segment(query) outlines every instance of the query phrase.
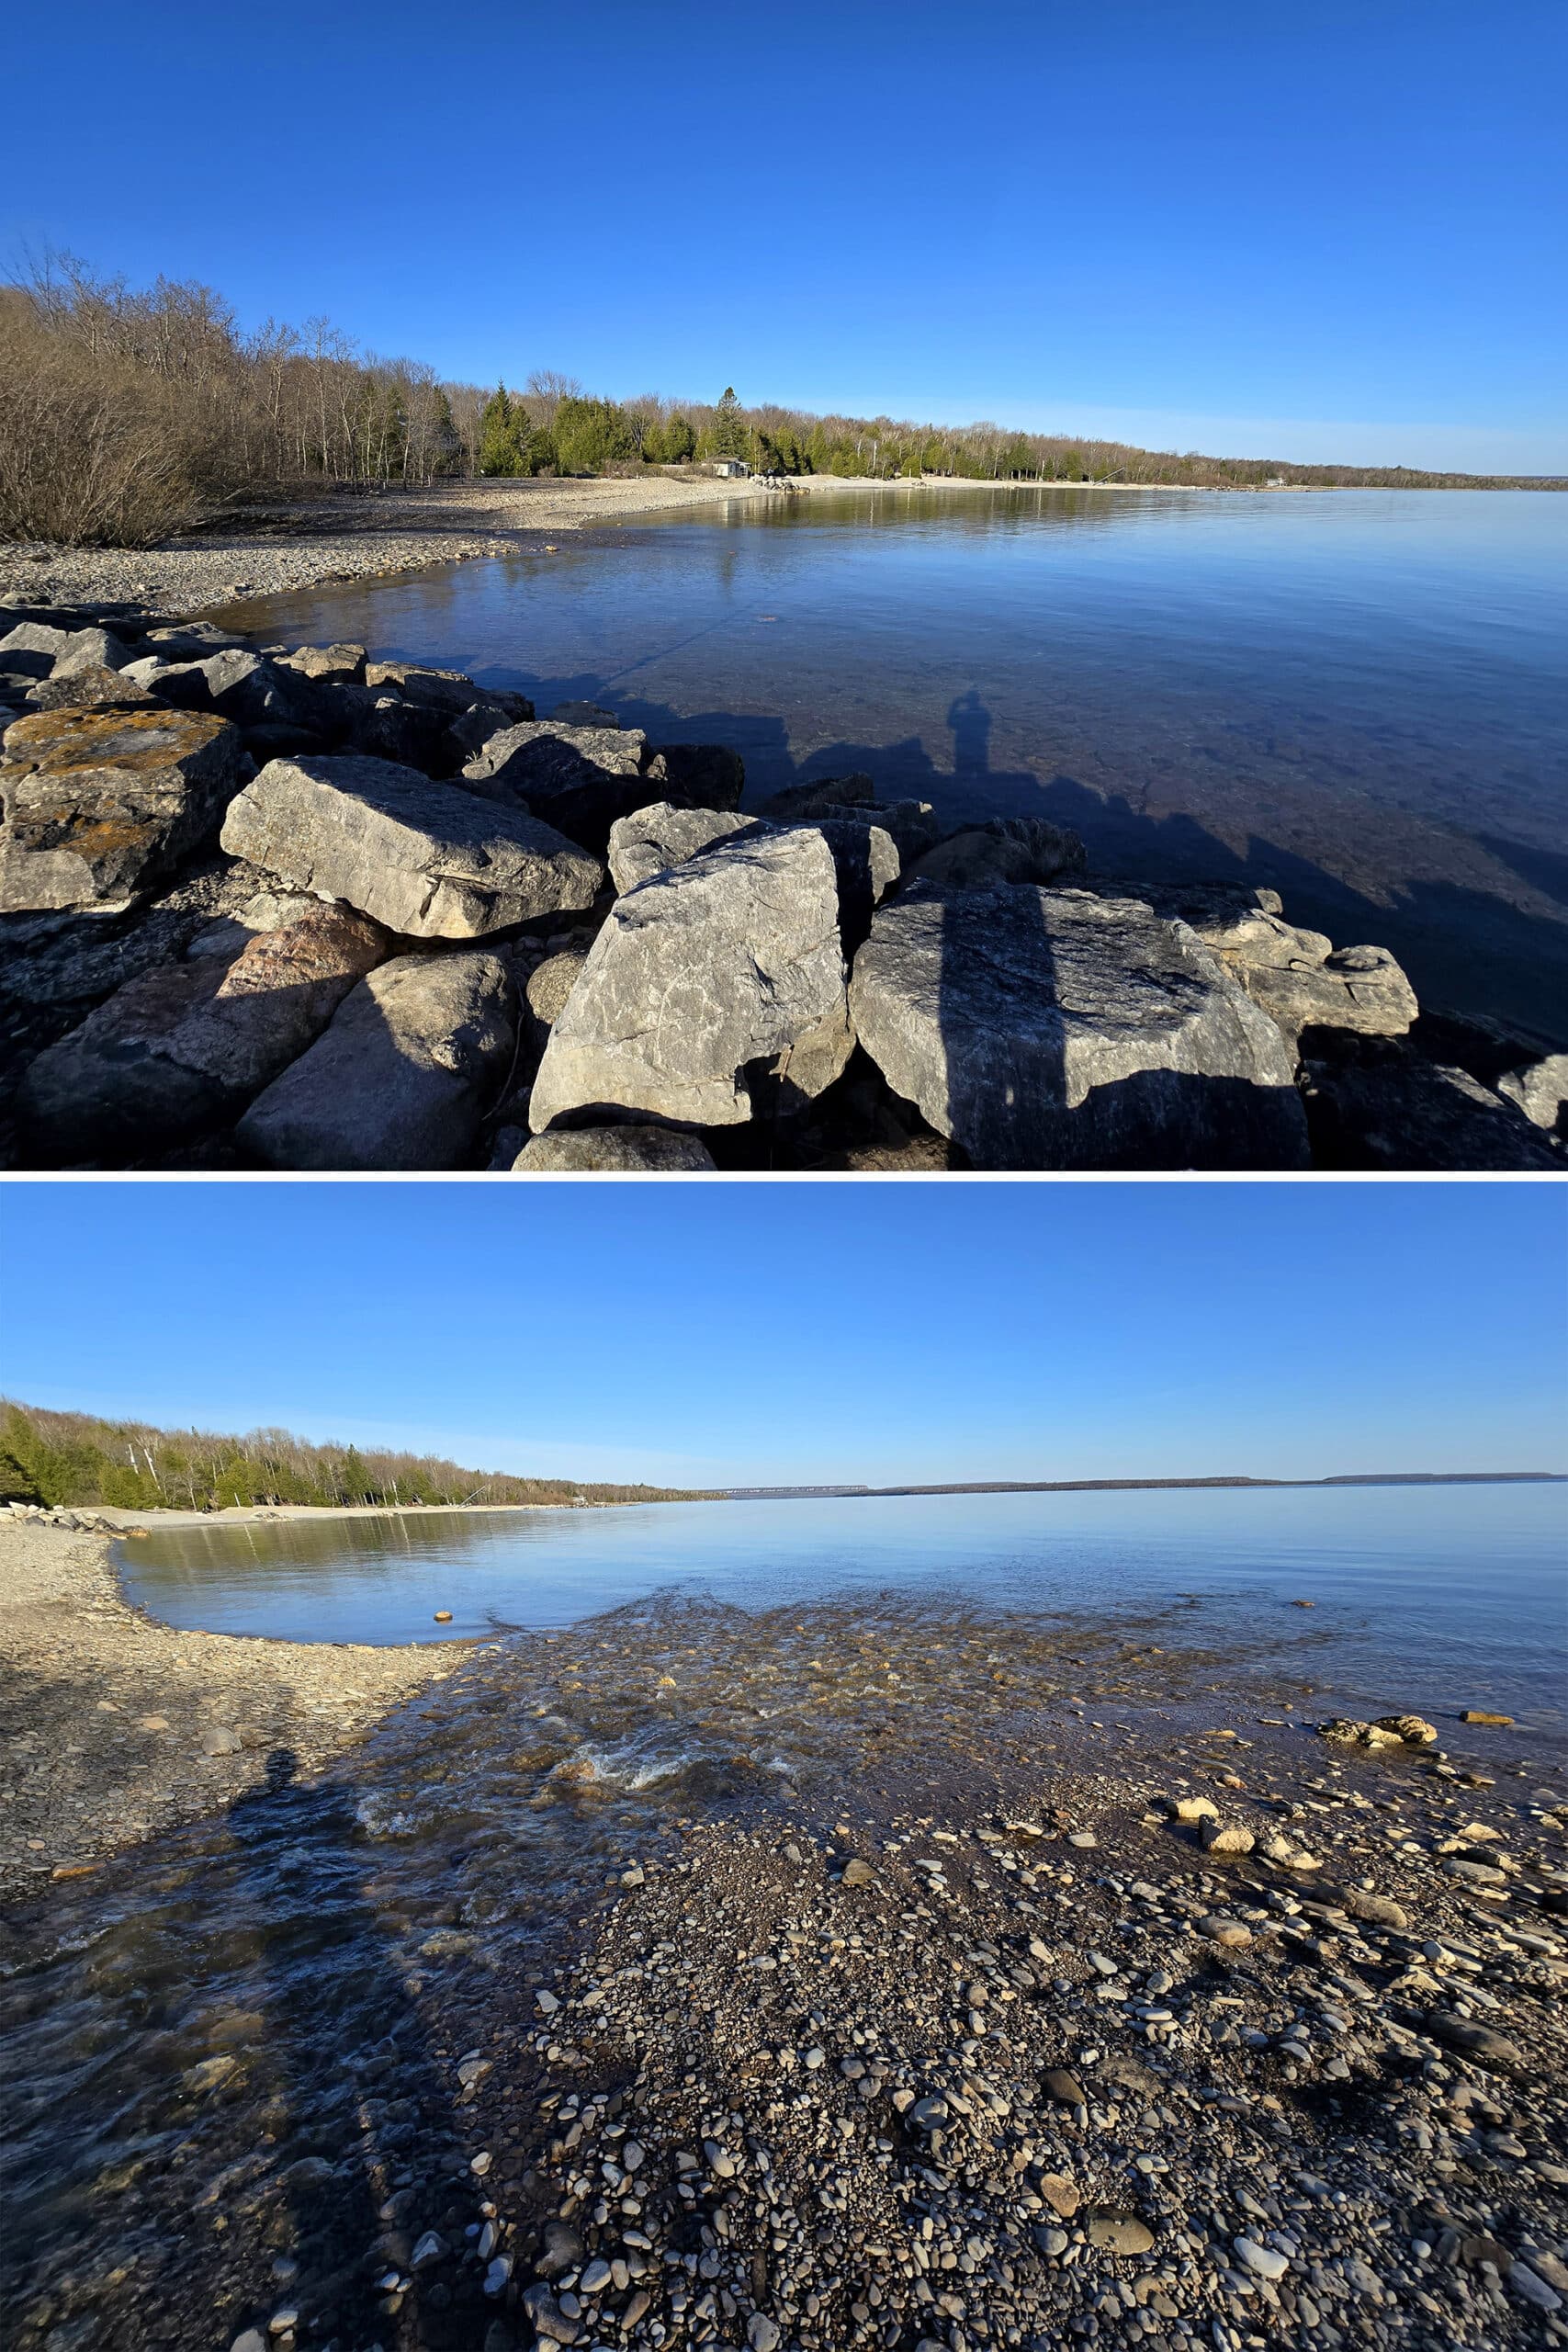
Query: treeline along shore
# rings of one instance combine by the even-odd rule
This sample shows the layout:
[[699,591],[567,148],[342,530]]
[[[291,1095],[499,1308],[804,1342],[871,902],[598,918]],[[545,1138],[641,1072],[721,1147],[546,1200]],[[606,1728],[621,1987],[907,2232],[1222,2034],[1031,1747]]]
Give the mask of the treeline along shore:
[[521,390],[444,381],[426,363],[370,356],[321,319],[301,332],[274,321],[247,332],[214,288],[161,278],[146,290],[102,277],[69,255],[52,255],[22,282],[0,286],[0,537],[26,542],[144,547],[284,484],[428,485],[452,477],[575,475],[739,460],[771,475],[881,480],[941,476],[1239,489],[1361,487],[1438,488],[1562,487],[1561,481],[1155,452],[1086,436],[799,412],[775,403],[746,408],[730,387],[713,401],[593,397],[570,377],[539,370]]
[[115,1421],[0,1400],[0,1504],[73,1509],[105,1506],[122,1510],[243,1509],[253,1505],[396,1509],[417,1506],[611,1504],[698,1498],[690,1491],[636,1485],[529,1477],[468,1469],[442,1457],[350,1444],[313,1443],[276,1427],[239,1435],[197,1431],[169,1432],[139,1421]]

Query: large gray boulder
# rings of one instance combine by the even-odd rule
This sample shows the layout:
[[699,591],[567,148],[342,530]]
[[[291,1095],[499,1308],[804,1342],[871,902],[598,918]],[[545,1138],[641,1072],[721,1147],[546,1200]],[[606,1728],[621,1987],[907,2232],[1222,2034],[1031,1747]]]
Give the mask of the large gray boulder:
[[753,820],[711,808],[677,806],[660,800],[615,821],[608,836],[608,861],[612,880],[619,896],[655,876],[686,861],[716,842],[753,828]]
[[1001,884],[1046,884],[1064,875],[1082,873],[1087,863],[1083,842],[1077,833],[1040,819],[1000,819],[954,833],[924,854],[911,867],[911,878],[927,880],[949,889],[990,888]]
[[6,729],[0,775],[0,912],[123,904],[216,830],[221,810],[239,786],[243,747],[235,729],[218,717],[157,708],[72,707],[28,715]]
[[65,646],[56,659],[51,675],[55,679],[66,678],[75,673],[101,669],[121,670],[131,659],[131,653],[122,639],[107,629],[95,627],[71,633]]
[[879,909],[855,962],[849,1000],[855,1035],[893,1088],[983,1169],[1298,1168],[1307,1163],[1305,1131],[1289,1056],[1277,1029],[1184,925],[1166,922],[1141,902],[1020,886],[948,895],[924,883]]
[[1516,1105],[1460,1068],[1424,1062],[1407,1050],[1359,1048],[1369,1058],[1338,1063],[1311,1058],[1303,1065],[1303,1091],[1317,1162],[1330,1168],[1389,1172],[1564,1171],[1564,1157]]
[[765,1076],[778,1080],[785,1105],[819,1093],[840,1073],[850,1052],[835,860],[820,831],[806,829],[718,842],[695,859],[648,880],[617,900],[553,1030],[533,1088],[529,1120],[536,1132],[597,1114],[637,1114],[695,1127],[737,1124],[752,1116],[754,1085]]
[[522,721],[497,733],[462,767],[461,779],[469,790],[509,803],[521,802],[536,817],[599,854],[605,849],[613,822],[655,798],[669,798],[668,791],[648,783],[641,771],[646,738],[641,730],[578,727],[549,721]]
[[710,1171],[716,1167],[710,1152],[697,1136],[649,1125],[626,1125],[550,1132],[532,1137],[512,1163],[513,1172],[523,1174],[605,1172],[610,1173],[684,1173]]
[[33,683],[24,696],[26,710],[54,710],[97,706],[132,707],[152,703],[153,698],[118,670],[97,665],[72,665],[63,673],[57,669],[49,678]]
[[251,936],[231,961],[216,956],[157,967],[128,981],[73,1034],[35,1058],[19,1090],[18,1109],[30,1156],[54,1160],[139,1159],[229,1118],[307,1049],[355,984],[385,956],[389,942],[381,928],[352,910],[313,903],[285,927]]
[[475,938],[552,912],[590,907],[604,876],[598,860],[518,808],[504,808],[395,763],[353,755],[273,760],[231,804],[222,830],[223,848],[300,888],[321,891],[347,901],[406,937]]
[[495,954],[470,951],[446,955],[407,955],[384,964],[346,998],[326,1033],[254,1103],[236,1131],[242,1148],[269,1168],[324,1170],[425,1170],[462,1166],[471,1152],[479,1126],[511,1065],[515,1045],[516,996],[506,965]]
[[0,637],[0,665],[15,673],[39,679],[49,677],[55,662],[67,649],[72,632],[66,628],[34,621],[20,621]]
[[1517,1107],[1534,1125],[1550,1133],[1562,1131],[1568,1108],[1568,1054],[1559,1053],[1506,1073],[1498,1080],[1496,1092]]

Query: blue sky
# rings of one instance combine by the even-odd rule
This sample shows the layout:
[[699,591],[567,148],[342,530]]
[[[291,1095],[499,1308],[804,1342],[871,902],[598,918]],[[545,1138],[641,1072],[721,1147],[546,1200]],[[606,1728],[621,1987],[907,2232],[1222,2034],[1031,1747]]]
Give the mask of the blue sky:
[[204,12],[197,25],[79,0],[66,53],[50,11],[20,9],[6,30],[8,111],[0,262],[51,242],[134,278],[197,276],[227,291],[247,322],[325,312],[362,342],[481,380],[550,366],[619,397],[649,390],[712,399],[731,379],[746,398],[963,421],[977,416],[1237,453],[1568,472],[1567,147],[1561,121],[1568,15],[1556,0],[1305,0],[1292,8],[1244,0],[1112,0],[1092,12],[1043,0],[955,9],[846,1],[757,13],[705,0],[570,7],[311,5]]
[[476,1467],[693,1484],[1242,1474],[1300,1476],[1376,1469],[1568,1468],[1568,1344],[1562,1310],[1568,1200],[1559,1186],[1490,1184],[317,1184],[13,1183],[0,1193],[1,1389],[31,1403],[221,1430],[284,1424],[308,1436],[437,1449]]

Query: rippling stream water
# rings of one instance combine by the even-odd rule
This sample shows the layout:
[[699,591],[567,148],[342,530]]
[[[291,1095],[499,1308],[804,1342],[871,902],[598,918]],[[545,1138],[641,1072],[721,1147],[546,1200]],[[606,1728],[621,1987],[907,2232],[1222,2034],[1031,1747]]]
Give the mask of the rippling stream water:
[[745,753],[750,802],[792,782],[863,768],[889,794],[928,797],[946,819],[1038,813],[1081,830],[1102,873],[1249,879],[1280,888],[1292,919],[1397,952],[1426,1001],[1501,1014],[1568,1040],[1568,497],[1560,494],[1362,492],[1264,496],[1021,487],[969,492],[888,489],[755,502],[575,534],[543,552],[233,606],[224,616],[268,639],[364,640],[377,655],[435,662],[530,692],[543,712],[565,697],[592,697],[659,740],[722,740]]

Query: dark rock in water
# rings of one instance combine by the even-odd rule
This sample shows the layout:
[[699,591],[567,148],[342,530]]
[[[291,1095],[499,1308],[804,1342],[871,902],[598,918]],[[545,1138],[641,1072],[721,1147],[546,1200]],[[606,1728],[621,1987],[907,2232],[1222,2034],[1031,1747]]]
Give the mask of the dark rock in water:
[[1165,922],[1142,903],[1021,887],[948,894],[922,883],[878,910],[851,979],[851,1012],[857,1037],[894,1087],[982,1168],[1300,1168],[1306,1163],[1305,1132],[1289,1057],[1277,1029],[1183,926]]
[[627,1125],[552,1131],[531,1138],[510,1165],[519,1174],[551,1172],[695,1172],[714,1170],[715,1163],[705,1145],[694,1136],[648,1125]]
[[878,798],[871,778],[861,772],[785,788],[763,804],[761,814],[779,822],[807,820],[851,808],[874,808]]
[[1077,833],[1039,819],[1002,819],[953,834],[925,854],[913,867],[910,879],[924,879],[952,889],[988,888],[1002,884],[1045,885],[1061,876],[1082,873],[1088,864],[1083,842]]
[[25,696],[27,708],[42,710],[106,706],[136,707],[151,703],[153,697],[118,671],[105,666],[71,667],[64,674],[55,673],[33,685]]
[[395,662],[368,662],[364,671],[365,684],[372,690],[389,688],[405,700],[457,718],[478,701],[488,702],[515,720],[532,717],[533,706],[527,697],[504,689],[481,689],[466,673]]
[[510,1067],[515,1045],[516,997],[511,976],[501,957],[483,952],[402,956],[380,967],[346,997],[326,1033],[254,1102],[236,1131],[241,1147],[267,1167],[335,1171],[428,1170],[461,1166],[470,1154],[480,1121]]
[[254,936],[231,963],[212,956],[152,969],[130,980],[70,1035],[35,1058],[19,1090],[18,1114],[30,1150],[65,1159],[141,1159],[230,1117],[308,1047],[353,987],[388,954],[388,936],[378,926],[347,908],[317,906],[293,924]]
[[590,951],[586,967],[553,1030],[534,1087],[529,1119],[536,1133],[564,1120],[639,1113],[677,1125],[706,1127],[739,1124],[753,1115],[753,1085],[771,1076],[792,1100],[818,1095],[841,1071],[849,1051],[835,861],[818,830],[738,836],[650,880],[617,901]]
[[741,755],[728,746],[706,744],[673,744],[660,746],[648,758],[645,778],[660,797],[674,805],[726,811],[739,810],[746,777]]
[[597,859],[517,808],[504,808],[390,763],[353,756],[324,756],[271,762],[230,807],[221,835],[223,848],[303,889],[319,890],[346,900],[407,937],[456,939],[479,936],[553,911],[590,907],[603,877]]
[[1317,1162],[1331,1168],[1418,1171],[1564,1170],[1563,1157],[1517,1107],[1459,1068],[1433,1065],[1393,1048],[1342,1062],[1311,1059],[1303,1065],[1303,1096]]
[[745,831],[761,831],[752,820],[708,808],[695,808],[658,801],[615,821],[608,836],[608,861],[612,879],[618,895],[688,859],[722,839]]
[[534,815],[599,854],[605,851],[612,824],[653,799],[670,797],[662,786],[649,785],[640,770],[646,737],[638,730],[569,727],[549,722],[522,722],[496,734],[461,771],[461,780],[468,789],[504,802],[522,802]]
[[241,740],[235,729],[220,718],[157,709],[73,708],[36,713],[15,722],[6,731],[0,790],[6,822],[0,832],[0,912],[68,907],[124,900],[210,835],[241,778]]

